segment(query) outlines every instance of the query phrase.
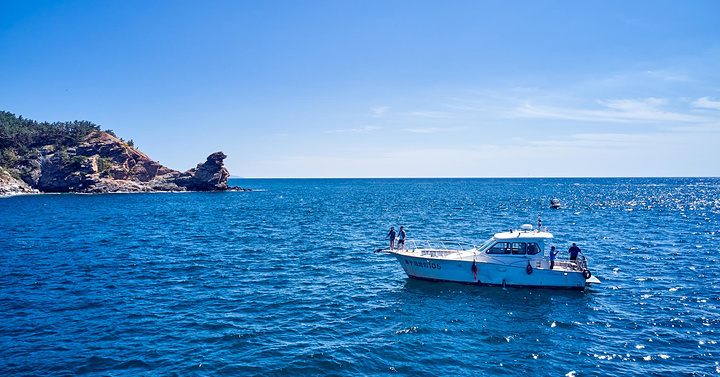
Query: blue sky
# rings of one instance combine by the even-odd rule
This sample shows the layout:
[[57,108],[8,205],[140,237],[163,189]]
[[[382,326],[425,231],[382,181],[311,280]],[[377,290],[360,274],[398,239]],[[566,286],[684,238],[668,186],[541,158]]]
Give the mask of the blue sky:
[[230,174],[247,177],[534,177],[625,176],[720,176],[720,25],[720,1],[343,1],[0,1],[0,109],[41,121],[90,120],[135,143],[142,151],[170,168],[187,171],[214,151],[225,151]]

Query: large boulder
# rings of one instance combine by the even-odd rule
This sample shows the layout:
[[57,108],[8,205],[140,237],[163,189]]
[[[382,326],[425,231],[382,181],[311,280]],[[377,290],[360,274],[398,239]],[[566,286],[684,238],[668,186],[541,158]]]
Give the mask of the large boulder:
[[213,191],[228,190],[228,185],[227,181],[229,177],[229,172],[223,165],[223,161],[227,156],[221,151],[210,155],[204,163],[198,164],[196,168],[191,169],[179,175],[174,181],[178,185],[186,188],[192,191]]

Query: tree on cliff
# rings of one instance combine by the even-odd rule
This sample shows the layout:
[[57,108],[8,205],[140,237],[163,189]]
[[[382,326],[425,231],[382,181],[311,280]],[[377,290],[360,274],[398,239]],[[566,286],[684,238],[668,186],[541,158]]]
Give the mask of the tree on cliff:
[[81,143],[89,133],[100,130],[100,126],[88,121],[58,122],[51,123],[29,120],[5,111],[0,111],[0,166],[6,167],[12,164],[18,157],[23,155],[31,148],[49,145],[60,147],[73,147]]

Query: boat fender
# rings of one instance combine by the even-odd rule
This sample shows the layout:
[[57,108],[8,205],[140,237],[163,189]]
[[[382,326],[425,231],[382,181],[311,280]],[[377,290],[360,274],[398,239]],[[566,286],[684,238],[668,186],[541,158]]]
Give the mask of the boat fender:
[[478,268],[476,264],[475,260],[474,260],[472,265],[471,268],[472,271],[474,276],[474,280],[477,280],[477,276]]
[[585,279],[589,279],[592,275],[590,271],[586,269],[586,270],[583,271],[583,276]]
[[528,263],[527,268],[526,266],[526,271],[528,275],[532,274],[533,270],[532,266]]

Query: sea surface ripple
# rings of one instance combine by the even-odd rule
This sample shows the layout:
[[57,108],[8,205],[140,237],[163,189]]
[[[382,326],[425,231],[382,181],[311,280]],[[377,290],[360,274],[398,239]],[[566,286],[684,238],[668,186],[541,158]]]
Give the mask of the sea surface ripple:
[[[391,376],[499,376],[518,375],[549,376],[706,376],[720,374],[720,242],[720,179],[715,178],[616,179],[244,179],[230,183],[258,190],[254,192],[20,196],[0,199],[0,376]],[[576,241],[588,258],[593,274],[603,283],[584,292],[486,287],[409,280],[393,256],[372,251],[384,246],[388,227],[404,225],[410,239],[443,239],[480,243],[495,233],[535,222],[539,214],[555,237],[554,244],[563,251]],[[554,211],[548,205],[551,198],[559,198],[564,206]]]

